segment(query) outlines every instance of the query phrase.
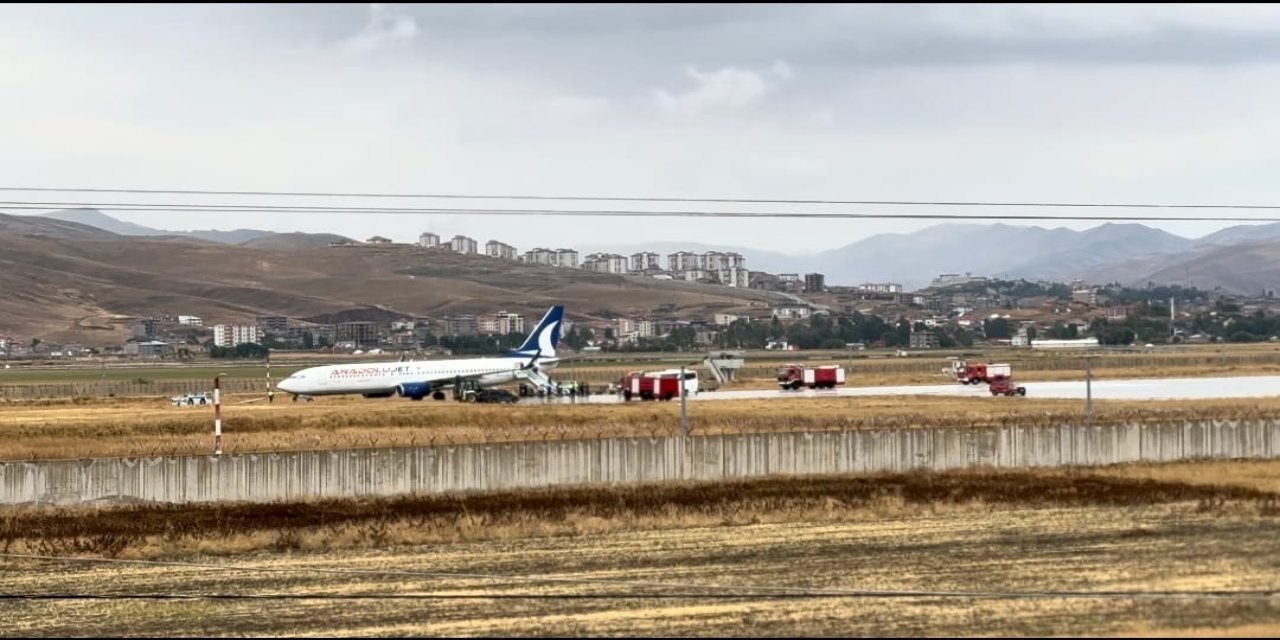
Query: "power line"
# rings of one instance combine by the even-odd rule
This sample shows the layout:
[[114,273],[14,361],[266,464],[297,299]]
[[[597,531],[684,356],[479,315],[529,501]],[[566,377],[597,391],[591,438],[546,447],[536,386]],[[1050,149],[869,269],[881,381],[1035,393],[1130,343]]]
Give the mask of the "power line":
[[82,188],[22,187],[0,187],[0,191],[147,194],[214,195],[288,197],[324,197],[430,199],[598,201],[622,202],[738,203],[747,204],[924,206],[1033,207],[1199,209],[1251,209],[1280,210],[1280,205],[1222,204],[1099,203],[951,201],[795,199],[656,197],[605,196],[553,196],[543,195],[419,193],[386,193],[277,191],[185,190]]
[[993,220],[1085,221],[1248,222],[1280,222],[1280,217],[1238,217],[1107,215],[967,214],[887,213],[843,212],[824,213],[788,211],[758,212],[728,211],[695,211],[534,209],[423,208],[253,205],[212,205],[181,203],[158,204],[136,203],[0,202],[0,210],[47,210],[52,207],[91,208],[106,211],[228,213],[284,213],[305,214],[328,213],[359,213],[375,215],[464,215],[594,217],[650,217],[771,219],[776,218],[837,219]]

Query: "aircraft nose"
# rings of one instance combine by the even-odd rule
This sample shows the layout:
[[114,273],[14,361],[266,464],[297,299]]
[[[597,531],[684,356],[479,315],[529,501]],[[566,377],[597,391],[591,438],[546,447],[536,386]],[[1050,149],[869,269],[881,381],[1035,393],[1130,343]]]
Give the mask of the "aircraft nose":
[[296,380],[287,379],[281,381],[276,385],[277,389],[287,393],[297,393]]

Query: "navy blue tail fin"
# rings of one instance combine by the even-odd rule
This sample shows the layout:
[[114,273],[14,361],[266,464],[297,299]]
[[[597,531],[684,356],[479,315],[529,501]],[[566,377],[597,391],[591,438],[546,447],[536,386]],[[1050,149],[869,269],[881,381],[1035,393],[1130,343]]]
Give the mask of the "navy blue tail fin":
[[561,327],[564,309],[563,305],[552,306],[530,333],[522,345],[515,350],[506,353],[505,357],[515,357],[530,358],[537,357],[554,358],[556,354],[555,349],[561,339]]

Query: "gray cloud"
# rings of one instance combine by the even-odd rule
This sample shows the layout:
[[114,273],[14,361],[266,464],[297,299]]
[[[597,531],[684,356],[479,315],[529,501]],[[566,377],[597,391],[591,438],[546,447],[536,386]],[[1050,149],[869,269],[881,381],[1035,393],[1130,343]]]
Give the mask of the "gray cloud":
[[[1280,9],[1270,6],[738,5],[346,5],[0,6],[0,173],[11,184],[121,187],[801,198],[1246,202],[1280,203],[1272,173],[1280,161]],[[877,233],[921,228],[922,222],[828,222],[817,228],[773,221],[665,221],[576,219],[561,228],[549,220],[362,216],[238,216],[181,218],[121,214],[146,225],[192,228],[228,225],[412,238],[427,228],[503,238],[516,245],[584,243],[623,233],[632,241],[687,239],[792,251],[818,251]],[[1167,224],[1178,233],[1203,234],[1224,224]]]

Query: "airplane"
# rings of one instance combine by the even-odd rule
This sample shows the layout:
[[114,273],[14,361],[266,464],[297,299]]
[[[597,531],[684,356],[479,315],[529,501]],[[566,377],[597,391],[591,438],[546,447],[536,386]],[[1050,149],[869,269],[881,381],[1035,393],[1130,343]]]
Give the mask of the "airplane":
[[293,395],[293,399],[327,395],[360,394],[367,398],[406,397],[412,400],[421,400],[429,395],[438,400],[444,400],[443,390],[463,381],[474,381],[481,388],[509,383],[523,377],[538,377],[541,372],[553,370],[559,361],[554,350],[560,339],[564,305],[555,305],[549,309],[521,346],[498,357],[448,360],[359,363],[313,367],[298,371],[275,385],[280,391]]

